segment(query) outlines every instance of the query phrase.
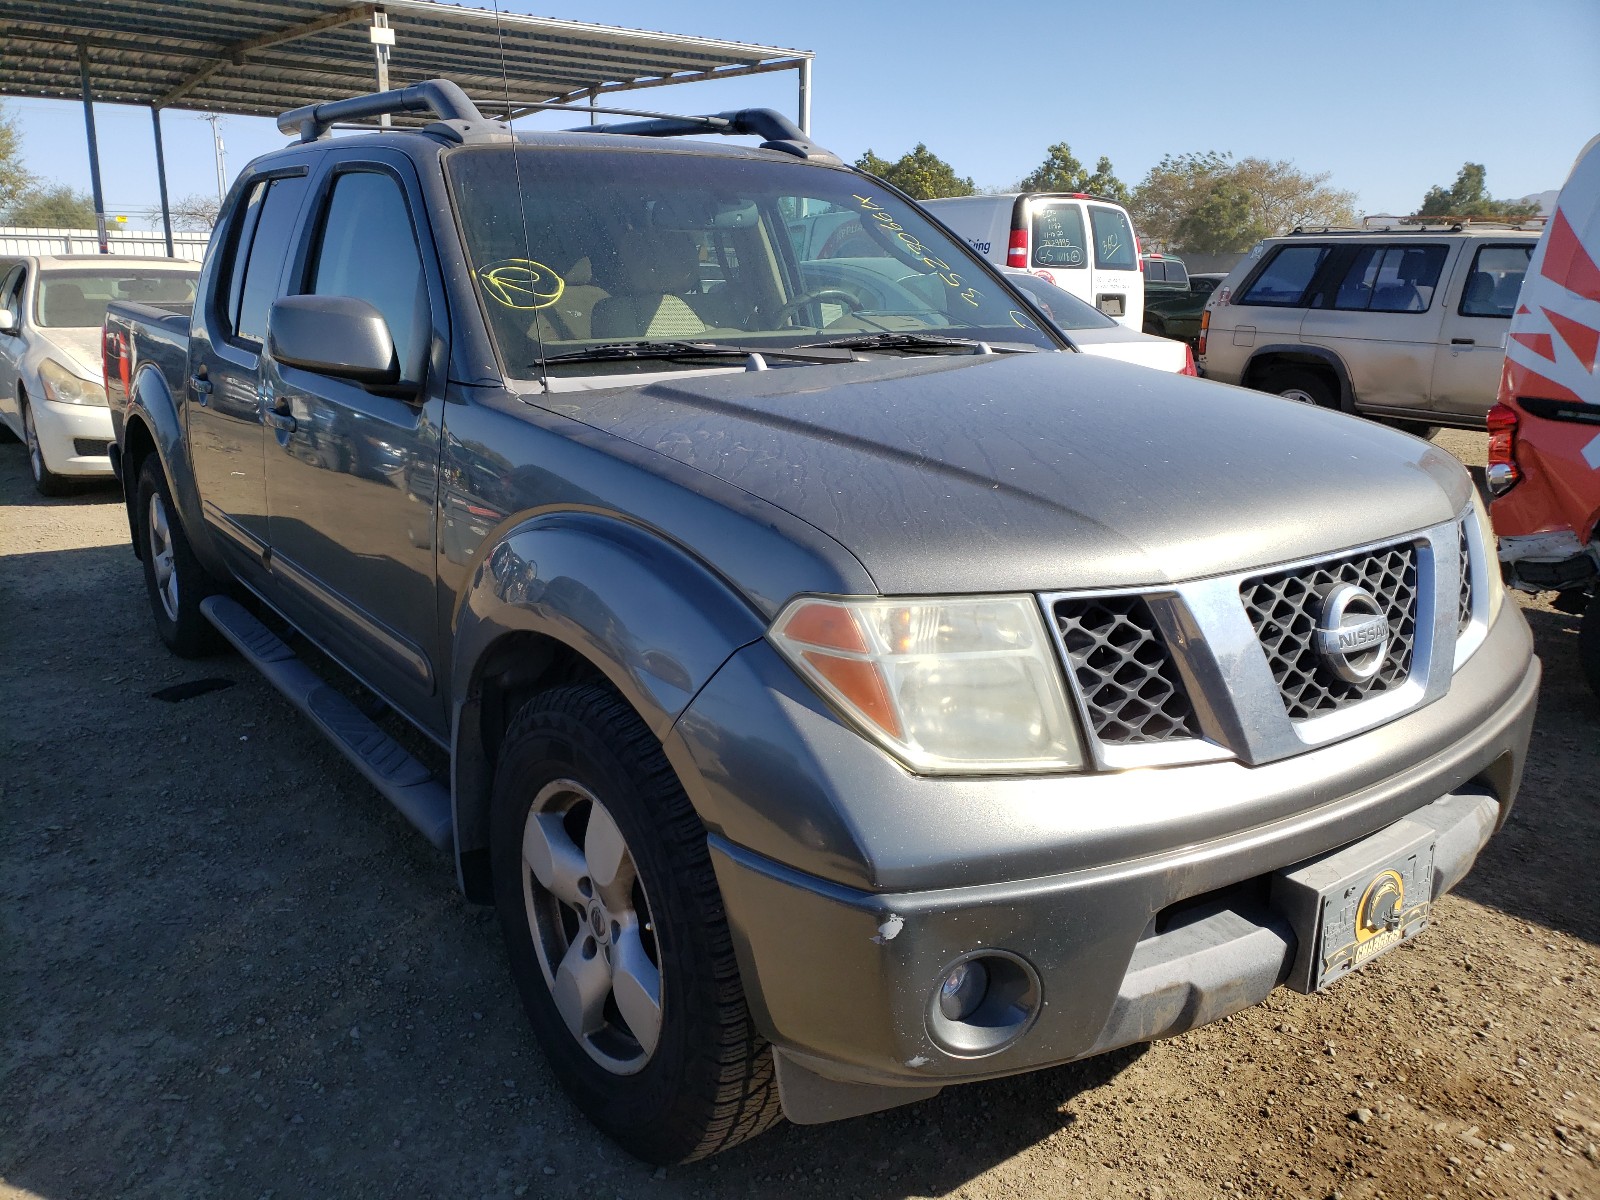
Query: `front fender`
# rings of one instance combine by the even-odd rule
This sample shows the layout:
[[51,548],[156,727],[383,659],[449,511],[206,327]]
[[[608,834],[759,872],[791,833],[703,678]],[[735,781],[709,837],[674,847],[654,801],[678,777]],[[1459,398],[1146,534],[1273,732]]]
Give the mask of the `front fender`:
[[138,489],[137,470],[128,470],[126,451],[139,425],[150,438],[160,462],[189,542],[204,567],[217,579],[229,578],[230,569],[217,551],[204,519],[185,435],[185,425],[176,400],[162,372],[153,363],[140,364],[131,379],[119,438],[124,462],[122,485],[129,509],[130,528],[136,549],[139,545],[136,516],[133,511]]
[[487,811],[492,771],[475,739],[485,664],[503,639],[530,634],[560,642],[601,671],[661,740],[697,693],[733,652],[764,635],[765,624],[759,613],[724,579],[676,544],[625,520],[593,513],[568,511],[539,515],[509,529],[484,553],[454,614],[452,668],[455,823],[458,854],[487,846]]

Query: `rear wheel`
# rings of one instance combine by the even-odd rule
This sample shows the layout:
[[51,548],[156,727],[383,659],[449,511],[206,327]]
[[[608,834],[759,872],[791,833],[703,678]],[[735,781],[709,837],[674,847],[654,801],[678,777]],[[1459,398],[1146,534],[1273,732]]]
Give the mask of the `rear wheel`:
[[142,558],[148,598],[159,636],[172,652],[184,658],[199,657],[220,647],[220,636],[198,608],[202,600],[221,589],[196,559],[179,518],[158,457],[153,452],[145,458],[140,471],[137,495]]
[[70,493],[71,485],[67,478],[49,470],[37,432],[31,405],[22,397],[21,406],[24,428],[24,438],[29,458],[29,465],[36,489],[42,496],[57,497]]
[[652,733],[631,709],[604,686],[585,684],[555,688],[531,699],[511,722],[496,769],[491,838],[494,894],[513,976],[547,1060],[571,1097],[595,1124],[637,1157],[663,1165],[715,1154],[771,1127],[780,1117],[771,1050],[754,1028],[746,1008],[726,919],[701,824]]
[[1296,368],[1278,370],[1269,376],[1263,389],[1287,399],[1317,407],[1336,409],[1340,406],[1337,393],[1323,375],[1311,370]]
[[1581,667],[1589,686],[1596,696],[1600,698],[1600,588],[1591,595],[1581,623],[1579,637],[1579,655]]

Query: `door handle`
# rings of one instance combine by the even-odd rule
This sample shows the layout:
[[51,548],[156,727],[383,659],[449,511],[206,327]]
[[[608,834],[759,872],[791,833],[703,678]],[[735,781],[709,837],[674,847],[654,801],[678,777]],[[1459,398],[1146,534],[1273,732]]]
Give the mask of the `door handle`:
[[268,420],[273,427],[284,432],[293,433],[297,427],[297,422],[294,416],[287,412],[274,410],[268,414]]
[[196,374],[191,376],[190,383],[198,396],[200,404],[204,406],[208,404],[207,398],[213,389],[213,385],[204,375]]
[[1451,338],[1451,345],[1475,345],[1475,340],[1472,338]]

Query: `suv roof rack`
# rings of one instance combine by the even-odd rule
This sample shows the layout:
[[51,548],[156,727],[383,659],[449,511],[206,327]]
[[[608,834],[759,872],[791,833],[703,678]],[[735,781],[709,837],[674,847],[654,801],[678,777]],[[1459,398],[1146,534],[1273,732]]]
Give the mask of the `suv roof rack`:
[[[428,111],[440,119],[423,130],[459,142],[507,141],[513,136],[508,122],[486,119],[473,101],[456,83],[446,79],[434,79],[399,89],[307,105],[279,115],[277,122],[280,131],[308,143],[326,137],[333,128],[349,128],[348,122],[385,115]],[[815,143],[790,119],[770,108],[753,108],[706,115],[682,116],[636,110],[537,102],[523,107],[518,112],[537,110],[595,113],[645,118],[628,122],[581,126],[564,132],[664,137],[704,134],[761,136],[761,147],[832,165],[843,165],[839,156]]]
[[[1314,227],[1296,226],[1288,236],[1347,236],[1379,234],[1462,232],[1473,228],[1518,230],[1528,231],[1545,226],[1549,217],[1539,215],[1512,221],[1498,218],[1479,218],[1467,216],[1403,217],[1386,214],[1374,214],[1363,218],[1362,226],[1334,226]],[[1375,219],[1396,222],[1391,225],[1370,225]]]

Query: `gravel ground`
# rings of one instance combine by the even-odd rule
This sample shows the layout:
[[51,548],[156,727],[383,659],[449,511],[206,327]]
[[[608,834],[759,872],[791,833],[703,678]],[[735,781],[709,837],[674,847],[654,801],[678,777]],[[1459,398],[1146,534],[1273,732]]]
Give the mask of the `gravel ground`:
[[[1332,1197],[1600,1197],[1599,891],[1600,710],[1575,669],[1576,620],[1522,597],[1547,671],[1524,789],[1515,815],[1429,931],[1319,998],[1284,993],[1232,1019],[1155,1046],[1030,1076],[954,1090],[924,1104],[828,1127],[782,1129],[713,1162],[661,1173],[625,1157],[594,1132],[557,1091],[525,1027],[490,915],[461,901],[449,867],[235,656],[181,663],[158,647],[114,491],[43,502],[28,487],[21,446],[0,449],[0,981],[0,1196],[59,1199],[119,1196],[800,1197]],[[151,697],[170,685],[211,678],[233,685],[177,703]],[[1482,435],[1444,434],[1443,445],[1481,465]]]

